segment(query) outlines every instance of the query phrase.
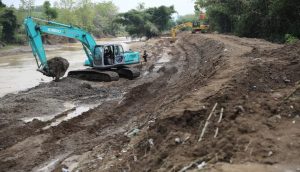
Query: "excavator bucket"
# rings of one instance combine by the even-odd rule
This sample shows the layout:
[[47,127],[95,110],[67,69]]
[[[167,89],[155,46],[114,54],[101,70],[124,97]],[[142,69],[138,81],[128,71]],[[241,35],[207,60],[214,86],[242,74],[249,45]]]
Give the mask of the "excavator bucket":
[[48,67],[48,75],[52,77],[57,81],[59,80],[59,78],[63,77],[69,66],[69,62],[65,59],[61,57],[55,57],[47,61]]

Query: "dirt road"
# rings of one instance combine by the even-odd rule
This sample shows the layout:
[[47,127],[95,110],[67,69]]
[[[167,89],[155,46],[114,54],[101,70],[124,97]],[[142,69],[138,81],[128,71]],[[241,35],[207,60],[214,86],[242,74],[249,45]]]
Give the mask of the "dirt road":
[[141,69],[142,76],[133,81],[122,79],[118,82],[104,83],[95,83],[66,78],[59,82],[46,83],[18,94],[10,94],[0,99],[0,171],[60,171],[64,168],[70,171],[193,171],[203,167],[207,171],[268,171],[299,170],[300,158],[300,117],[300,43],[284,46],[270,43],[263,40],[242,38],[213,34],[195,34],[183,33],[173,45],[165,38],[150,40],[144,43],[135,43],[131,45],[134,49],[147,50],[150,56],[149,62],[135,67]]

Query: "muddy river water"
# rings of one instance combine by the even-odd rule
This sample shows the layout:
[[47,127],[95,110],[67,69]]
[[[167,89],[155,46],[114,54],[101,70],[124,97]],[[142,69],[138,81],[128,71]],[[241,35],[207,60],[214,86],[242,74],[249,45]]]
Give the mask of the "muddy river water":
[[[36,71],[37,67],[36,62],[31,51],[26,53],[18,54],[14,55],[0,56],[0,98],[6,94],[11,93],[15,93],[19,91],[28,89],[37,85],[42,82],[48,82],[52,80],[52,78],[47,77],[40,73],[41,72]],[[67,59],[70,64],[69,70],[83,69],[86,68],[83,64],[85,59],[85,54],[82,48],[80,43],[74,43],[72,44],[65,44],[57,46],[57,48],[46,49],[46,52],[48,59],[56,56],[60,56]],[[116,43],[123,44],[124,50],[128,50],[128,43],[132,41],[123,37],[118,38],[108,39],[103,39],[97,40],[97,44]]]

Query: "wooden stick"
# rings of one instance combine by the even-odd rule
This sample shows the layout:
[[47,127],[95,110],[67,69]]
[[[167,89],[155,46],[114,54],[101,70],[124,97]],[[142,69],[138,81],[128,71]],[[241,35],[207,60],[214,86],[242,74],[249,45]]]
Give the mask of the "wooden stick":
[[204,134],[209,122],[207,120],[203,128],[200,136],[198,141],[199,143],[202,139],[204,135]]
[[216,138],[218,134],[219,128],[217,127],[215,131],[214,139],[215,138]]
[[218,122],[219,124],[221,122],[224,110],[223,106],[221,109],[220,116]]
[[200,136],[198,140],[199,143],[201,141],[203,137],[207,127],[209,123],[209,121],[216,108],[218,104],[219,103],[215,103],[215,104],[207,119],[203,128]]
[[215,104],[210,114],[209,115],[209,116],[206,121],[209,121],[216,108],[218,104],[219,103],[215,103]]

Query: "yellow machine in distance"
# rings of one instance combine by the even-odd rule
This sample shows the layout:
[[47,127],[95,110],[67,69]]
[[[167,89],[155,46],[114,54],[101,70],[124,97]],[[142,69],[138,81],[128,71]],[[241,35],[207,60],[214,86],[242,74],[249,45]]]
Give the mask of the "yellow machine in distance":
[[184,28],[190,27],[191,29],[193,27],[193,23],[191,22],[185,22],[187,23],[183,23],[179,25],[175,26],[171,29],[171,34],[173,39],[176,38],[176,32],[181,29]]
[[200,21],[197,21],[193,22],[189,22],[183,23],[173,27],[171,30],[171,35],[174,40],[176,37],[176,35],[177,31],[183,28],[192,28],[192,33],[196,33],[199,32],[204,33],[208,31],[209,27],[209,25],[208,24],[204,24],[204,22],[202,25]]
[[206,23],[201,24],[201,22],[199,21],[195,21],[194,23],[193,21],[192,32],[192,33],[201,32],[202,33],[206,33],[208,31],[209,27],[210,26]]

